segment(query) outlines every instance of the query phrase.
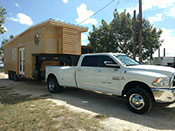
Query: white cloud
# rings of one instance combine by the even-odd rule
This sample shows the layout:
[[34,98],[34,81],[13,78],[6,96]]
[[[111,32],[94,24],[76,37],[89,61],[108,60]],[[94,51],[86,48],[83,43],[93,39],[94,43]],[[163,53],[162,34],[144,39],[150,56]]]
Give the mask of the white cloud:
[[167,16],[175,17],[175,7],[173,7],[169,9],[170,10],[165,13]]
[[[175,4],[175,0],[143,0],[142,3],[142,11],[149,10],[147,9],[152,9],[153,7],[162,8],[166,8],[174,4]],[[136,10],[137,14],[139,13],[139,5],[138,2],[136,6],[132,6],[126,9],[128,13],[129,12],[131,14],[133,14],[133,10]],[[174,13],[175,12],[171,13],[174,14]]]
[[65,3],[67,3],[69,1],[67,0],[61,0]]
[[164,8],[168,7],[175,3],[175,0],[143,0],[143,10],[145,10],[153,8],[153,7]]
[[[160,39],[163,39],[164,41],[161,47],[160,48],[160,53],[162,57],[163,55],[163,48],[166,48],[166,56],[175,56],[174,47],[175,36],[174,38],[175,34],[175,31],[173,30],[169,30],[165,28],[162,28],[163,33],[162,34]],[[154,57],[157,57],[158,55],[158,51],[157,51],[154,53]]]
[[7,33],[8,29],[5,27],[4,28],[4,29]]
[[12,17],[6,19],[14,21],[16,22],[20,22],[18,23],[23,24],[31,26],[33,23],[32,19],[30,18],[32,17],[27,16],[27,15],[22,13],[18,13],[16,17],[14,17],[16,18]]
[[84,42],[82,42],[81,45],[86,46],[87,46],[88,43]]
[[85,34],[81,34],[81,40],[83,41],[88,39],[87,33]]
[[7,33],[8,29],[6,27],[2,26]]
[[137,10],[138,11],[139,10],[135,7],[129,7],[131,8],[126,8],[126,12],[127,12],[131,15],[133,15],[134,11],[135,10],[136,10],[136,14],[138,14]]
[[20,8],[19,4],[18,3],[14,3],[16,7]]
[[153,23],[157,21],[161,21],[165,19],[163,18],[162,14],[158,13],[159,14],[155,14],[157,15],[153,17],[152,15],[152,17],[148,17],[148,20],[151,22],[149,23]]
[[[87,10],[87,5],[83,3],[84,4],[82,4],[78,7],[76,7],[77,11],[78,17],[75,21],[77,21],[77,23],[79,23],[83,21],[85,22],[81,23],[82,24],[91,24],[89,23],[96,25],[97,24],[97,20],[93,18],[86,19],[89,17],[94,14],[94,12],[90,10]],[[85,21],[83,20],[88,19]]]

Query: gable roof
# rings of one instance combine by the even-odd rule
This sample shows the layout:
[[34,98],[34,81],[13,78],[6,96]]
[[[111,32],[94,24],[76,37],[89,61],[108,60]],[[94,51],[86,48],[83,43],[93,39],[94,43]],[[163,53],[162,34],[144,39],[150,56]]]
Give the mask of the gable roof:
[[17,39],[23,35],[27,32],[36,28],[44,26],[49,25],[57,27],[66,27],[78,30],[80,32],[87,32],[88,30],[89,29],[81,26],[78,26],[76,25],[65,23],[66,22],[56,21],[54,19],[50,19],[48,20],[47,20],[36,25],[32,26],[20,34],[15,37],[7,43],[4,45],[3,44],[3,49],[6,45],[10,45],[9,44]]

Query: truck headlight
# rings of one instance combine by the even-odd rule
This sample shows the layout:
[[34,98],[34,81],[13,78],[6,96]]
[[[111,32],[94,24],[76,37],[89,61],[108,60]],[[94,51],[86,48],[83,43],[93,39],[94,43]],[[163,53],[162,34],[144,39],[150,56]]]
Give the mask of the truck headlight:
[[166,78],[157,78],[153,81],[152,85],[157,86],[169,86],[169,82],[170,82],[168,77],[164,77]]

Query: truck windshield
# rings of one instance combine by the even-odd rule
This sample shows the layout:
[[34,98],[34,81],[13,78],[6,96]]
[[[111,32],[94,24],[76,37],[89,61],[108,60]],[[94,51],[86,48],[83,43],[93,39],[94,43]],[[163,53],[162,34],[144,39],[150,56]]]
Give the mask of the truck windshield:
[[139,65],[139,63],[128,57],[124,55],[114,55],[117,59],[121,61],[124,65],[129,66],[135,65]]

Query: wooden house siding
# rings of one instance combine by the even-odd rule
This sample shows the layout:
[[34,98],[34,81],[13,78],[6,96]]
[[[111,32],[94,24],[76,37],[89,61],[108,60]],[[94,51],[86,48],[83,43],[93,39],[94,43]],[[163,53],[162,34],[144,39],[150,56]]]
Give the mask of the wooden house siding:
[[63,54],[71,54],[69,53],[74,54],[80,55],[81,53],[79,50],[77,53],[77,49],[78,51],[80,47],[81,50],[81,45],[77,46],[78,40],[77,42],[78,38],[78,34],[77,30],[75,30],[68,28],[63,28]]

